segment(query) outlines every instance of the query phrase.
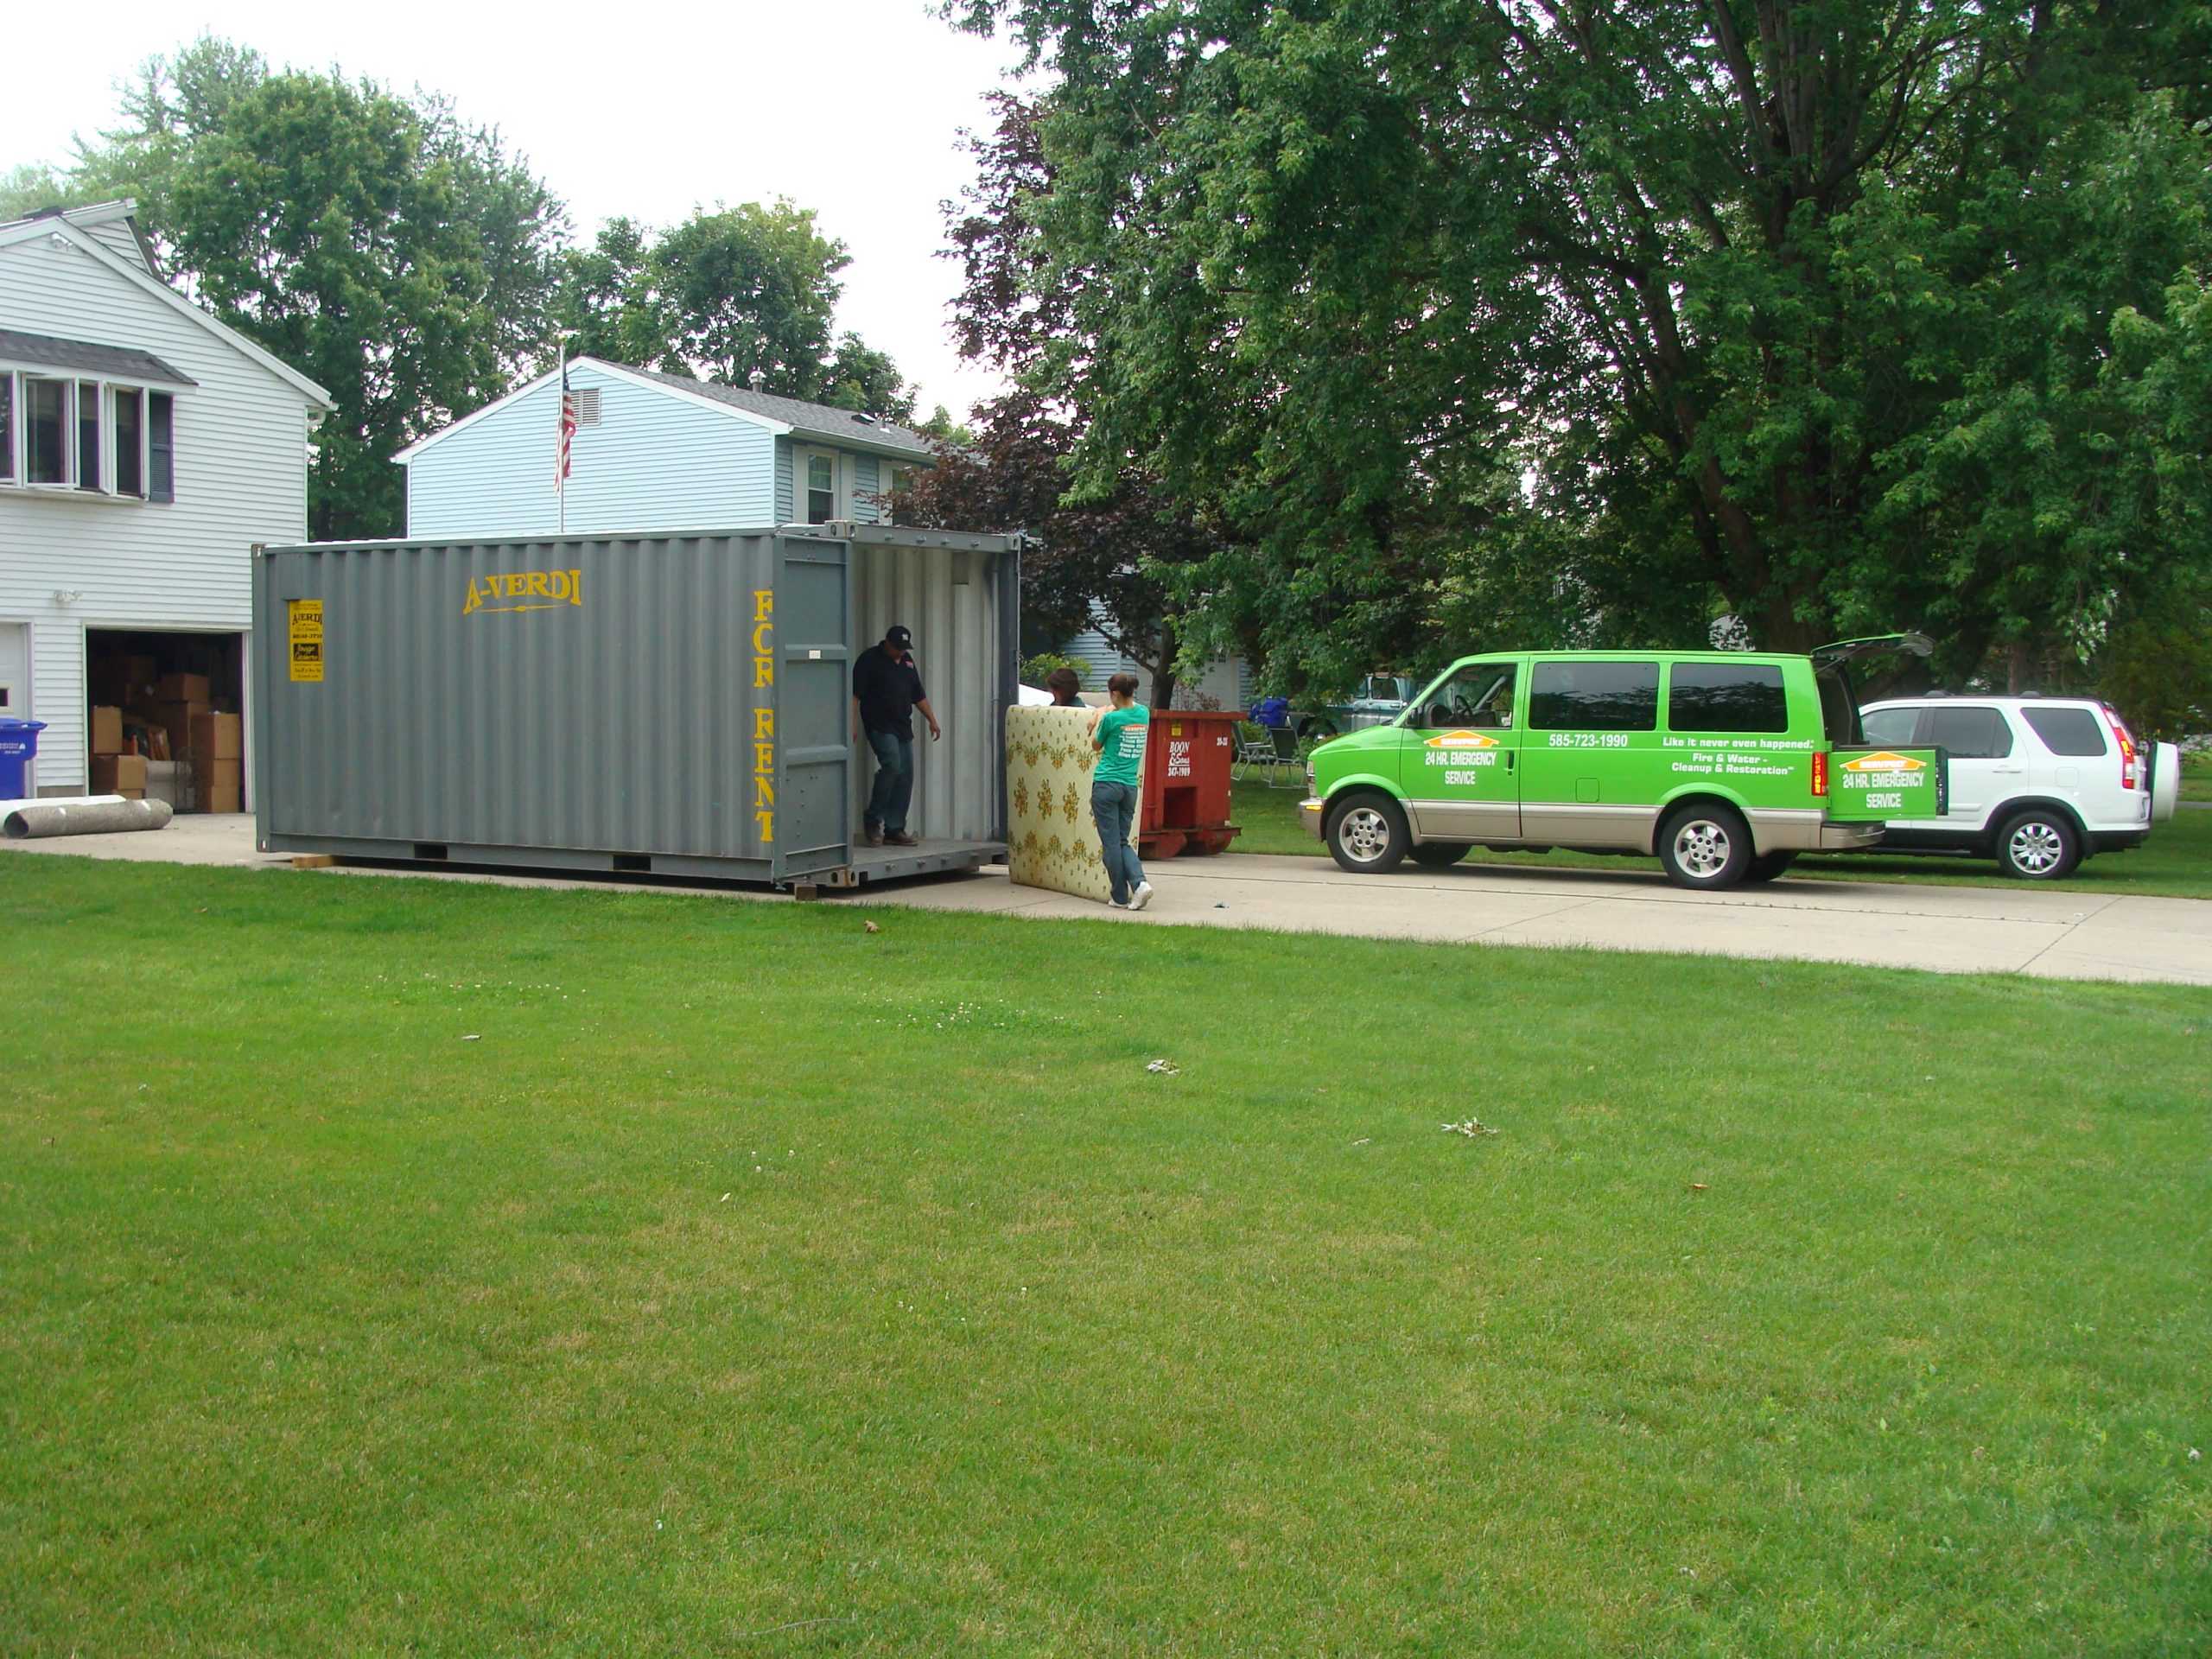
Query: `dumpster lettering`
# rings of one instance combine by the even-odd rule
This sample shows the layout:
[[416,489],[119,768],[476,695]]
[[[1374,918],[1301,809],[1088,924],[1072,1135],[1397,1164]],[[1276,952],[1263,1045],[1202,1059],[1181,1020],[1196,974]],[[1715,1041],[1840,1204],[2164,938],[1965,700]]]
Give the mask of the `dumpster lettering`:
[[[753,711],[753,814],[764,847],[772,842],[775,774],[774,710],[771,706],[756,706]],[[756,689],[773,689],[772,624],[773,590],[756,590],[751,641],[753,652],[753,686]]]
[[[558,570],[488,575],[469,578],[462,611],[465,616],[480,610],[491,613],[508,613],[556,608],[563,605],[582,607],[581,568]],[[523,602],[494,604],[489,601],[504,599]]]

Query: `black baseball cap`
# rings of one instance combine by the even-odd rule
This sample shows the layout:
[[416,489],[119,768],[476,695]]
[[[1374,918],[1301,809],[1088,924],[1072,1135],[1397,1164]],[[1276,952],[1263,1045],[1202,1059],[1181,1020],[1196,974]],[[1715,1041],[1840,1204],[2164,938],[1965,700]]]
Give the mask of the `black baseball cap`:
[[885,637],[885,642],[903,648],[911,646],[912,636],[908,629],[903,626],[894,625],[888,629]]

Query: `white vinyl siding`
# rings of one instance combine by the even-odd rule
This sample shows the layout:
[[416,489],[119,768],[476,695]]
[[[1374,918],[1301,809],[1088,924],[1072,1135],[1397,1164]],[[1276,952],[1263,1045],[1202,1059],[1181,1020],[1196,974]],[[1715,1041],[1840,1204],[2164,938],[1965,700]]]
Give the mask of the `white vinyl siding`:
[[[568,532],[593,534],[736,526],[764,523],[769,515],[773,441],[767,429],[584,365],[571,368],[571,388],[596,387],[601,394],[601,421],[578,429],[572,441],[566,518]],[[416,538],[554,534],[560,522],[560,501],[554,489],[558,389],[550,380],[512,398],[411,458],[408,466],[408,536]]]
[[251,545],[302,541],[307,534],[307,396],[210,330],[82,250],[44,235],[0,249],[0,318],[21,331],[146,350],[199,384],[175,390],[175,499],[172,503],[102,498],[75,492],[0,489],[0,622],[29,625],[35,718],[46,721],[35,778],[41,789],[85,786],[84,634],[88,628],[246,632],[251,620]]

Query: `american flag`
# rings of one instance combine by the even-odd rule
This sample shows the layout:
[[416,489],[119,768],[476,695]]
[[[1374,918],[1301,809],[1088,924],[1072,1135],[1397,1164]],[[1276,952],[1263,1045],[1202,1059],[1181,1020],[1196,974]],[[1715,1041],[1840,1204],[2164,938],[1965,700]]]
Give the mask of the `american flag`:
[[569,374],[564,363],[561,369],[562,388],[556,467],[556,493],[564,491],[565,483],[570,474],[571,443],[578,425],[575,399],[569,383]]

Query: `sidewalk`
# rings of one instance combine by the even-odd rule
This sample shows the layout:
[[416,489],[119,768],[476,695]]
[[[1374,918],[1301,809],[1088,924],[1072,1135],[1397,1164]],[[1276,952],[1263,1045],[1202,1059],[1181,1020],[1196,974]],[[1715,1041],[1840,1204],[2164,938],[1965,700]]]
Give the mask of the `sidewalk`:
[[[1550,945],[1859,963],[1952,972],[2011,971],[2045,977],[2168,982],[2212,986],[2212,902],[2042,890],[1791,880],[1718,895],[1688,893],[1630,862],[1618,872],[1463,866],[1444,872],[1403,870],[1384,876],[1351,876],[1325,858],[1235,855],[1155,861],[1147,868],[1158,894],[1150,910],[1134,915],[1009,881],[1002,870],[884,885],[819,903],[966,912],[1039,919],[1089,919],[1119,926],[1191,925],[1442,942]],[[0,851],[284,870],[289,861],[255,852],[251,817],[181,817],[162,831],[0,843]],[[542,887],[606,886],[556,877],[357,868],[340,871]],[[755,889],[709,888],[717,893],[758,901],[791,902]]]

